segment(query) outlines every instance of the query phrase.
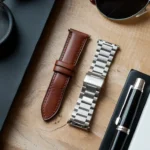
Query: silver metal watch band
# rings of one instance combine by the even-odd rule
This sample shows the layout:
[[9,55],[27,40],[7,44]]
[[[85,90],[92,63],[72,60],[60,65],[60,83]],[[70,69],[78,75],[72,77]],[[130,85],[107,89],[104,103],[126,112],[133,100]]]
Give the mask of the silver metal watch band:
[[96,104],[97,101],[99,96],[100,90],[102,88],[105,78],[106,77],[109,70],[111,64],[115,55],[117,50],[118,50],[118,46],[115,45],[102,40],[98,40],[98,44],[95,56],[92,64],[90,68],[90,70],[86,75],[84,80],[82,89],[78,100],[73,112],[71,116],[71,119],[67,122],[72,126],[74,126],[82,129],[89,130],[90,128],[90,123],[92,119],[92,115],[93,115]]

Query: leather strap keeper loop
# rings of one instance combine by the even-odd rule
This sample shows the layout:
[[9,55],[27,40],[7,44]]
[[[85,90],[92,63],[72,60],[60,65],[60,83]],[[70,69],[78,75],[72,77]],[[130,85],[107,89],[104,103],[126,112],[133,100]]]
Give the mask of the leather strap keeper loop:
[[57,60],[55,64],[55,66],[57,66],[62,67],[71,71],[74,71],[75,66],[73,64],[69,64],[65,62],[58,60]]
[[55,66],[53,70],[54,71],[68,76],[71,77],[74,75],[74,72],[68,69],[64,68],[60,66]]

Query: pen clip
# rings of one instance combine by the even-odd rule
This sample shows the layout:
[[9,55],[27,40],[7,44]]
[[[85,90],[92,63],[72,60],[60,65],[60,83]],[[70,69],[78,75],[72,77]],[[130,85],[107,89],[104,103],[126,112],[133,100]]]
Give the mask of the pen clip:
[[133,88],[133,86],[132,84],[129,88],[128,92],[126,96],[125,100],[120,112],[118,117],[116,119],[115,124],[118,125],[119,124],[121,120],[121,116],[127,103],[128,97],[130,93],[132,88]]

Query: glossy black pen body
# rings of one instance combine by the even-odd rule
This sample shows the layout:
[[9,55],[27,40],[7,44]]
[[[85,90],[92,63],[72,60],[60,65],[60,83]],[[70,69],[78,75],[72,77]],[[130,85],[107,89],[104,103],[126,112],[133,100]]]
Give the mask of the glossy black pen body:
[[110,150],[122,150],[122,149],[124,146],[126,140],[130,131],[130,128],[134,120],[135,116],[136,115],[139,104],[143,91],[145,85],[145,81],[143,79],[139,78],[138,78],[135,83],[132,89],[132,93],[127,97],[128,99],[126,106],[120,120],[117,125],[116,132],[114,139],[111,146]]

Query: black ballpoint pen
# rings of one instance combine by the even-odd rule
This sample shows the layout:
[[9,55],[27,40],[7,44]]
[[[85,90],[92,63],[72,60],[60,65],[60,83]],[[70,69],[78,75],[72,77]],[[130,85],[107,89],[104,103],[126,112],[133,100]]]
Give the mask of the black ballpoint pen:
[[122,150],[123,148],[128,135],[129,135],[130,130],[130,126],[131,127],[136,114],[143,91],[145,85],[145,81],[143,79],[139,78],[137,78],[135,84],[132,86],[130,88],[127,95],[124,103],[118,118],[117,117],[116,122],[117,127],[116,129],[117,131],[111,146],[110,149],[111,150]]

